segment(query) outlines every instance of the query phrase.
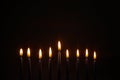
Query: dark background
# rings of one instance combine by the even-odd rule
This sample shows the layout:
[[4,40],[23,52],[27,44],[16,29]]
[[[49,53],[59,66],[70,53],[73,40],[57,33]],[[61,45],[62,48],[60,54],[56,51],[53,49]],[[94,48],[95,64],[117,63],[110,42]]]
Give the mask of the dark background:
[[[69,48],[70,52],[70,70],[71,80],[75,80],[75,52],[77,48],[79,48],[81,52],[81,73],[80,71],[81,76],[81,80],[84,80],[85,74],[84,76],[85,71],[84,66],[85,68],[84,61],[84,52],[87,47],[90,51],[90,56],[92,57],[93,50],[96,50],[98,58],[97,59],[96,67],[97,69],[96,73],[97,77],[97,80],[112,80],[114,79],[113,75],[117,73],[115,73],[116,67],[115,63],[118,59],[119,57],[118,53],[117,55],[112,53],[112,43],[113,45],[112,38],[112,15],[113,17],[112,12],[113,8],[110,1],[98,0],[99,1],[85,0],[78,0],[80,1],[72,0],[74,1],[66,0],[62,0],[58,1],[54,0],[49,1],[43,0],[45,1],[32,0],[34,1],[24,0],[25,1],[18,0],[14,1],[9,0],[7,1],[3,1],[2,10],[1,10],[3,14],[3,21],[1,30],[2,38],[2,49],[1,53],[2,63],[2,75],[3,80],[18,80],[19,74],[19,57],[18,53],[20,48],[23,48],[24,52],[24,75],[26,80],[27,78],[27,68],[26,64],[27,62],[26,55],[26,51],[29,46],[31,48],[32,62],[32,74],[33,80],[38,80],[37,59],[39,47],[43,49],[43,80],[48,80],[47,66],[48,56],[48,47],[52,45],[53,51],[53,74],[54,80],[57,80],[56,76],[57,52],[57,41],[60,40],[62,44],[62,59],[62,80],[65,80],[65,53],[65,49]],[[90,67],[90,78],[88,79],[92,80],[93,76],[91,72],[92,72],[92,67]],[[90,66],[92,66],[92,59],[90,62]]]

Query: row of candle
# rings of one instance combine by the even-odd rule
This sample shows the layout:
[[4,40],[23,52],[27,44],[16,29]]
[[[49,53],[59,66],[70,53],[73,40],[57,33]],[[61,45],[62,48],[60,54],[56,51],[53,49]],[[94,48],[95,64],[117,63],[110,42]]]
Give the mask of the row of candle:
[[[42,59],[42,51],[43,50],[39,49],[39,54],[38,58],[41,59]],[[49,58],[53,57],[52,56],[52,50],[50,46],[49,48]],[[80,55],[79,50],[78,48],[76,52],[76,56],[78,59]],[[66,49],[66,58],[69,58],[69,51],[70,50]],[[27,57],[30,57],[30,48],[28,48],[27,51]],[[22,58],[23,55],[23,49],[21,48],[19,53]],[[96,51],[94,51],[93,56],[94,61],[96,58]],[[86,52],[85,57],[88,57],[88,49],[86,49]]]
[[[61,80],[61,73],[60,69],[61,61],[61,43],[62,42],[58,41],[58,80]],[[31,56],[30,52],[30,48],[27,49],[27,54],[29,66],[29,80],[31,80],[31,61],[30,56]],[[49,76],[50,74],[49,79],[52,80],[51,75],[51,65],[52,53],[52,49],[53,48],[49,47]],[[40,74],[41,74],[41,65],[42,53],[42,49],[39,49],[39,55],[38,55],[40,66],[40,70],[39,68],[40,72],[39,70]],[[69,60],[69,51],[70,50],[66,49],[66,57],[67,65],[68,67]],[[21,61],[21,65],[22,63],[23,49],[21,48],[19,53]],[[88,49],[85,50],[85,55],[86,59],[85,60],[87,65],[88,59]],[[79,61],[80,53],[79,54],[79,49],[77,49],[76,52],[77,61]],[[93,54],[94,64],[96,61],[96,51],[94,51]],[[68,73],[68,69],[67,67],[66,72],[67,70],[66,74],[67,72]],[[24,80],[22,78],[22,74],[21,76],[21,80]],[[68,76],[68,75],[69,74],[67,74],[67,78],[70,78]],[[41,75],[40,76],[39,74],[40,80],[41,80]],[[77,68],[79,69],[79,65]],[[86,80],[88,80],[87,78]],[[79,75],[78,76],[79,78]],[[70,79],[67,79],[68,80]]]
[[[52,58],[52,49],[53,48],[49,47],[49,58]],[[39,53],[38,58],[41,59],[42,59],[42,51],[43,50],[39,49]],[[79,49],[77,49],[76,52],[76,57],[79,58],[80,56]],[[23,49],[21,47],[19,54],[22,58],[23,55]],[[70,50],[66,49],[66,58],[69,58],[69,51]],[[30,57],[30,48],[28,48],[27,51],[27,57]],[[96,60],[96,51],[94,51],[93,54],[93,59]],[[85,54],[86,52],[85,56],[87,59],[88,55],[88,49],[86,49]]]

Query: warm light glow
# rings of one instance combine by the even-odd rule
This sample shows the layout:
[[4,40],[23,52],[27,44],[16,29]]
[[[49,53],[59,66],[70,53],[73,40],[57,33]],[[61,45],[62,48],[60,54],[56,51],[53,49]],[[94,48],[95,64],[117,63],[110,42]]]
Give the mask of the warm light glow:
[[76,55],[77,59],[80,55],[79,52],[79,49],[77,49]]
[[21,47],[20,52],[20,56],[23,56],[23,49]]
[[87,58],[88,56],[88,49],[86,49],[85,57]]
[[49,56],[51,59],[52,55],[52,50],[50,46],[49,48]]
[[93,58],[96,59],[96,51],[94,51]]
[[67,48],[66,53],[66,58],[69,58],[69,52]]
[[39,59],[43,58],[42,57],[42,51],[43,50],[39,49]]
[[58,41],[58,50],[61,50],[61,43],[62,42]]
[[30,57],[30,48],[28,48],[27,51],[27,57]]

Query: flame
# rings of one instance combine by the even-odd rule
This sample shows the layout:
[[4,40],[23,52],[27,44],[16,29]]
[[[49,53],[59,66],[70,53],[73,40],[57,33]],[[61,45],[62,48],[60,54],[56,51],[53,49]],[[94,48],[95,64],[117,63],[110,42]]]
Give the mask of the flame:
[[62,42],[58,41],[58,50],[61,50],[61,43]]
[[79,52],[79,49],[77,49],[76,55],[77,59],[80,55]]
[[43,58],[42,57],[42,51],[43,50],[39,49],[39,59]]
[[87,59],[88,55],[88,49],[86,49],[86,53],[85,56]]
[[96,51],[94,51],[93,58],[96,59]]
[[20,56],[23,56],[23,49],[21,47],[20,51],[19,55],[20,53]]
[[27,51],[27,56],[30,57],[30,48],[28,48]]
[[49,48],[49,56],[51,59],[52,55],[52,50],[50,46]]
[[66,58],[69,58],[69,52],[67,48],[66,53]]

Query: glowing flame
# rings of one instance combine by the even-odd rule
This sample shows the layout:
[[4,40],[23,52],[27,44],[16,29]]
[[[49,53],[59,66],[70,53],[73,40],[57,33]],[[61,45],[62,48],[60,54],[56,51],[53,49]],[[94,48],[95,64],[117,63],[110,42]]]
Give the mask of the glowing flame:
[[43,50],[39,49],[39,59],[42,59],[42,51]]
[[66,53],[66,58],[69,58],[69,52],[67,48]]
[[51,59],[52,55],[52,50],[50,46],[49,48],[49,56]]
[[30,48],[28,48],[27,51],[27,56],[30,57]]
[[62,42],[58,41],[58,50],[61,50],[61,43]]
[[86,53],[85,56],[87,59],[88,55],[88,49],[86,49]]
[[76,55],[77,59],[80,55],[79,52],[79,49],[77,49]]
[[96,51],[94,51],[93,58],[96,59]]
[[23,49],[21,47],[20,52],[20,56],[23,56]]

